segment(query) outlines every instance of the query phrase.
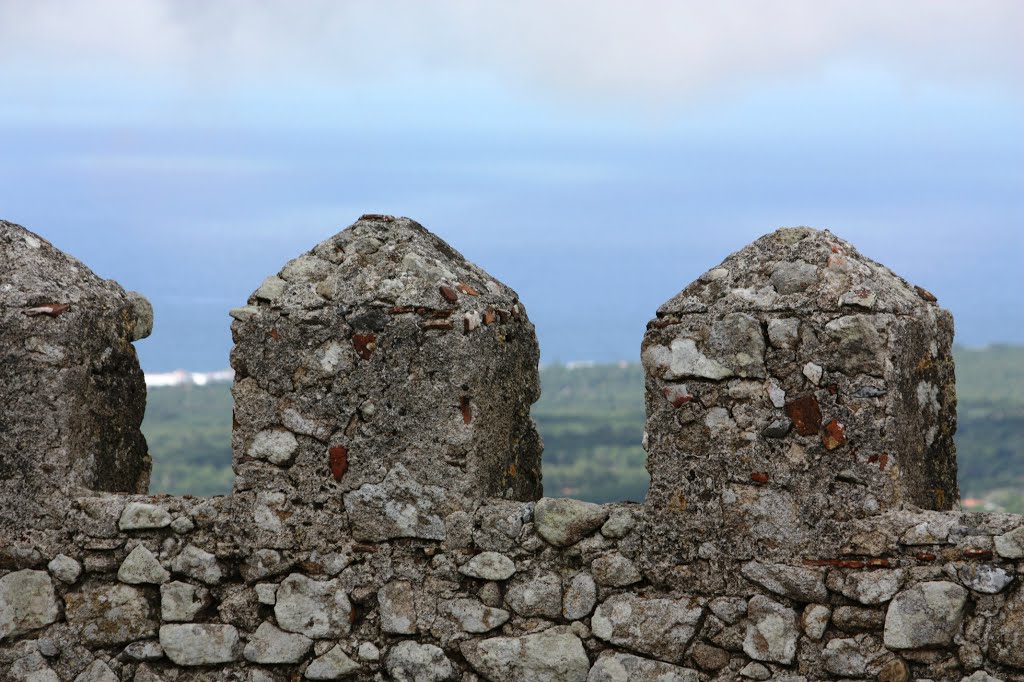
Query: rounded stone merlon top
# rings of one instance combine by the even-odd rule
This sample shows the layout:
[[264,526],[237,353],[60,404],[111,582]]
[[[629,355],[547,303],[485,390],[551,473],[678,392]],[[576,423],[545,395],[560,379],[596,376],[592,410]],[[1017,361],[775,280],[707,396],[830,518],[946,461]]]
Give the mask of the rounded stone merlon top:
[[[314,311],[329,304],[341,304],[347,308],[354,327],[374,327],[374,320],[358,320],[360,313],[384,307],[419,312],[443,309],[452,319],[457,311],[476,316],[481,303],[492,304],[500,314],[519,315],[521,305],[515,292],[467,260],[447,243],[410,218],[366,214],[351,226],[286,264],[278,274],[268,277],[249,298],[247,307],[231,311],[235,319],[245,319],[265,308],[293,311]],[[479,320],[468,320],[467,324],[479,324]]]
[[0,309],[17,310],[30,317],[43,316],[54,318],[73,312],[82,305],[93,309],[123,309],[127,314],[126,325],[131,341],[147,337],[152,329],[153,314],[151,305],[141,294],[125,291],[117,282],[100,278],[81,262],[57,249],[50,242],[19,225],[0,219],[0,263],[8,274],[0,284]]
[[826,230],[818,230],[808,227],[779,228],[727,257],[719,266],[711,269],[658,309],[658,318],[690,314],[793,310],[802,311],[910,314],[936,304],[936,298],[923,288],[912,285],[884,266],[861,255],[854,246]]

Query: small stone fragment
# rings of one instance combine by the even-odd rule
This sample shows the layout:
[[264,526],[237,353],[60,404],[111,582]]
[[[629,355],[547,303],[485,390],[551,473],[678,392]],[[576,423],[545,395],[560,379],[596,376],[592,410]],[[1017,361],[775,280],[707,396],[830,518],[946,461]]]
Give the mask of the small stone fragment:
[[552,628],[540,633],[517,637],[498,637],[477,641],[464,642],[461,646],[461,650],[466,659],[475,670],[489,680],[507,680],[511,682],[587,682],[590,663],[581,640],[566,628]]
[[811,639],[818,642],[823,636],[831,617],[831,609],[825,605],[817,604],[810,604],[805,608],[801,618],[801,625],[805,634]]
[[636,516],[631,510],[621,508],[613,510],[610,514],[608,519],[601,527],[600,531],[602,535],[608,538],[617,539],[623,538],[633,529],[636,524]]
[[60,609],[50,576],[44,571],[26,569],[9,573],[0,578],[0,641],[12,637],[27,633],[55,622],[60,616]]
[[813,384],[817,387],[819,385],[823,375],[823,368],[820,366],[812,362],[808,362],[804,366],[802,370],[803,375]]
[[551,618],[558,618],[561,614],[562,600],[561,581],[556,574],[546,574],[532,578],[524,576],[519,578],[511,584],[505,596],[506,603],[516,613],[522,616],[531,617],[537,616]]
[[894,570],[879,570],[867,572],[853,573],[847,575],[841,591],[847,597],[862,604],[871,605],[880,604],[890,600],[901,588],[905,579],[904,571],[898,569]]
[[640,571],[632,561],[623,556],[618,552],[611,552],[595,559],[592,563],[591,567],[594,579],[600,585],[610,587],[624,587],[643,580]]
[[762,431],[762,435],[768,438],[783,438],[789,431],[792,426],[792,422],[789,418],[783,417],[771,421]]
[[81,574],[82,570],[81,564],[76,560],[63,554],[59,554],[52,560],[48,563],[47,567],[53,576],[62,582],[68,584],[72,584],[76,582]]
[[107,663],[101,660],[94,660],[84,671],[74,678],[74,682],[119,682],[119,679],[110,668]]
[[157,660],[164,657],[162,648],[156,640],[147,640],[131,643],[123,650],[122,655],[127,658],[137,661],[148,661]]
[[118,571],[117,578],[122,582],[132,584],[161,584],[170,579],[170,573],[163,568],[151,552],[144,545],[139,544],[129,554],[122,563]]
[[613,644],[651,655],[663,660],[678,662],[682,659],[703,613],[703,607],[689,599],[657,599],[645,598],[627,593],[614,595],[598,606],[591,620],[591,628],[594,636]]
[[377,646],[370,642],[364,642],[359,645],[357,653],[359,658],[366,661],[377,661],[380,657],[380,652]]
[[339,637],[348,633],[350,628],[351,605],[347,596],[340,587],[337,580],[327,581],[316,581],[298,573],[292,573],[278,587],[274,611],[279,627],[290,632],[296,632],[312,638],[322,638]]
[[996,551],[1000,557],[1010,559],[1017,559],[1024,558],[1024,526],[1021,526],[1011,531],[1001,535],[995,536],[994,541]]
[[777,348],[793,350],[799,342],[799,320],[794,318],[785,318],[783,319],[770,319],[768,322],[768,334],[771,345]]
[[395,644],[388,653],[385,659],[385,669],[395,682],[443,682],[454,679],[454,669],[450,661],[439,647],[429,644],[423,644],[407,640]]
[[750,622],[747,627],[746,634],[743,644],[743,650],[750,658],[760,661],[768,661],[789,665],[795,657],[799,631],[797,625],[796,612],[761,595],[756,595],[748,602],[748,615]]
[[[306,669],[305,674],[306,679],[313,680],[336,680],[352,674],[361,669],[361,665],[349,657],[340,645],[336,645],[324,655],[314,659]],[[376,657],[379,658],[379,651]],[[362,652],[362,646],[359,651]]]
[[766,392],[772,405],[777,408],[783,408],[786,403],[786,393],[778,384],[771,382],[767,385]]
[[251,457],[264,460],[279,466],[287,464],[291,461],[298,447],[297,439],[290,431],[274,429],[261,431],[254,438],[246,453]]
[[448,611],[464,632],[475,633],[484,633],[499,627],[509,620],[511,614],[505,610],[486,606],[476,599],[467,598],[452,600],[447,606]]
[[546,541],[554,546],[565,547],[574,544],[602,526],[607,519],[610,512],[600,505],[566,498],[542,498],[536,505],[534,512],[534,520],[538,534]]
[[160,644],[168,658],[177,665],[190,666],[212,665],[226,663],[236,660],[241,652],[241,644],[238,631],[232,625],[204,624],[172,624],[161,626],[159,634]]
[[274,664],[295,663],[301,661],[309,653],[313,643],[311,639],[301,634],[284,632],[269,622],[263,622],[249,638],[248,642],[245,646],[243,654],[246,660],[256,663],[265,664]]
[[750,662],[739,671],[739,675],[746,678],[756,680],[768,680],[771,676],[771,672],[765,665],[755,662]]
[[754,561],[744,565],[741,570],[743,576],[771,591],[799,602],[819,602],[827,600],[828,592],[824,583],[824,573],[819,569],[797,567],[780,564],[766,564]]
[[700,682],[700,674],[695,670],[686,668],[629,654],[609,651],[600,656],[587,677],[587,682]]
[[1002,568],[993,566],[989,564],[968,564],[961,567],[958,572],[959,580],[968,588],[976,592],[984,594],[998,594],[1013,581],[1013,576]]
[[175,581],[161,585],[161,619],[167,622],[189,622],[203,609],[209,605],[211,600],[208,590],[187,583]]
[[65,595],[65,616],[69,623],[79,627],[83,641],[98,648],[153,637],[157,632],[157,624],[145,593],[139,589],[121,584],[108,586],[93,586],[78,592]]
[[216,584],[220,582],[224,574],[217,561],[216,556],[190,544],[185,546],[182,550],[171,562],[171,568],[173,572],[185,575],[208,584]]
[[962,586],[949,582],[935,581],[920,583],[896,595],[890,603],[885,619],[884,640],[885,646],[891,649],[915,649],[933,646],[948,646],[959,628],[966,607],[968,592]]
[[157,505],[137,502],[129,502],[122,513],[119,522],[119,529],[124,530],[153,529],[166,527],[171,524],[171,516],[167,510]]
[[500,553],[488,551],[474,556],[465,564],[459,568],[459,572],[469,577],[492,581],[500,581],[508,579],[514,574],[516,569],[513,561]]
[[597,595],[597,589],[594,579],[587,573],[580,573],[575,576],[566,589],[563,598],[563,616],[569,620],[576,620],[588,617],[595,606]]
[[396,634],[416,634],[416,611],[415,594],[412,585],[406,581],[392,581],[378,590],[377,597],[380,619],[380,627],[384,632]]
[[822,653],[822,660],[827,670],[835,675],[843,677],[860,677],[865,674],[867,662],[861,652],[855,639],[832,639],[827,644]]
[[347,450],[344,446],[336,446],[329,448],[329,464],[332,476],[337,481],[341,480],[347,471],[348,467]]

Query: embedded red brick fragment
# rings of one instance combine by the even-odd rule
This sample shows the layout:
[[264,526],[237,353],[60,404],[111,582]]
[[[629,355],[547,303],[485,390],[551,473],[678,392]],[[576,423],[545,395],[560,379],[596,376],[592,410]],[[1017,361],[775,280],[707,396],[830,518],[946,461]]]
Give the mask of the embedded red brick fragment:
[[442,285],[439,289],[440,293],[445,300],[452,303],[456,302],[458,299],[458,293],[453,289],[447,286]]
[[765,484],[769,482],[770,478],[768,473],[764,472],[751,473],[750,478],[753,482],[761,484]]
[[347,449],[343,446],[337,446],[329,448],[329,462],[332,475],[336,481],[341,479],[347,471],[348,467],[347,456]]
[[919,286],[914,286],[914,289],[919,296],[924,300],[930,302],[937,302],[937,297],[933,294],[927,290]]
[[822,442],[827,450],[833,450],[841,446],[846,443],[845,426],[833,418],[829,423],[825,425],[824,430],[821,435]]
[[804,559],[803,562],[805,565],[819,567],[833,567],[859,569],[865,567],[865,562],[860,560],[825,559],[826,560],[816,559]]
[[888,568],[891,566],[891,562],[887,559],[881,558],[876,558],[867,560],[867,567],[872,568]]
[[483,314],[483,321],[484,325],[490,325],[495,323],[496,319],[496,314],[493,308],[487,308]]
[[798,434],[805,436],[813,435],[819,432],[822,416],[818,402],[814,395],[810,394],[797,399],[787,404],[786,409],[787,416],[791,419]]
[[464,282],[460,282],[457,286],[457,289],[463,293],[470,296],[479,296],[479,292],[470,285]]
[[31,316],[46,315],[52,318],[58,317],[70,309],[70,304],[63,304],[51,303],[29,308],[23,311],[24,315]]
[[915,558],[921,561],[931,562],[936,560],[937,557],[936,554],[929,552],[919,552],[914,554]]
[[372,334],[356,334],[352,336],[354,348],[362,360],[369,360],[376,349],[376,336]]
[[663,394],[675,409],[693,400],[693,396],[688,392],[686,387],[682,385],[670,385],[663,388]]
[[460,402],[460,407],[464,422],[467,426],[471,423],[472,417],[470,402],[469,397],[463,396]]
[[993,558],[993,550],[981,548],[971,548],[964,550],[964,558],[981,559],[987,560]]

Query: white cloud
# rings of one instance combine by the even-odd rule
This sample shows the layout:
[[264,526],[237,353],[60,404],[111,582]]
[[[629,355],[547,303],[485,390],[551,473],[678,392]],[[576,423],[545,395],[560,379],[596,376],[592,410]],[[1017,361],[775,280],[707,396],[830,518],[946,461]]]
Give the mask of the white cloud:
[[1019,30],[1024,24],[1024,4],[1016,0],[861,0],[687,1],[675,0],[518,0],[514,2],[391,0],[344,2],[332,0],[223,0],[215,2],[176,0],[0,0],[0,73],[44,72],[89,78],[116,78],[127,74],[197,87],[256,84],[287,89],[299,81],[326,84],[473,73],[566,97],[634,98],[680,102],[714,89],[760,80],[809,74],[838,59],[872,63],[914,79],[987,81],[1017,89],[1024,79],[1024,50],[1019,49]]

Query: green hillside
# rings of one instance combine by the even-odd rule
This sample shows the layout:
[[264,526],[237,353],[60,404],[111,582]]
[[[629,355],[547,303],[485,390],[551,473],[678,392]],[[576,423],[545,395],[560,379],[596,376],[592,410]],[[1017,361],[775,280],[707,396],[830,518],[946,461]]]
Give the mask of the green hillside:
[[[543,472],[546,495],[569,496],[599,502],[627,499],[640,501],[645,496],[648,478],[640,445],[644,422],[643,375],[639,364],[567,368],[555,365],[541,370],[543,395],[532,411],[545,442]],[[1024,347],[998,346],[987,349],[956,349],[959,409],[958,447],[962,496],[982,498],[1005,509],[1024,512]],[[231,397],[227,384],[159,389],[150,390],[144,430],[155,460],[151,491],[199,495],[224,494],[231,488],[230,453]]]

